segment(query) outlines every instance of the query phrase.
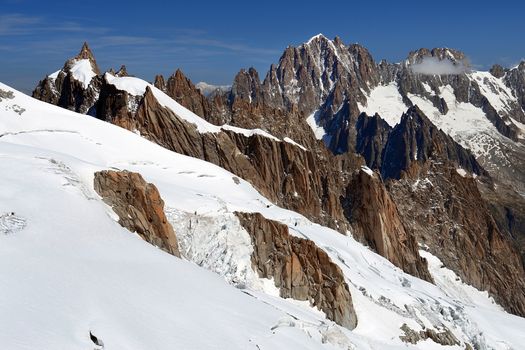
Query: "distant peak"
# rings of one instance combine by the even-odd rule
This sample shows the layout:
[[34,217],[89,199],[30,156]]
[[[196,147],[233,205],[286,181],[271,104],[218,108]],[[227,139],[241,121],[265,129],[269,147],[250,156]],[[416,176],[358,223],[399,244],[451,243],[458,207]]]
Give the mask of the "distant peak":
[[433,57],[439,60],[449,60],[455,62],[463,61],[466,59],[466,55],[462,52],[458,50],[453,49],[446,47],[442,47],[440,48],[434,48],[430,50],[426,48],[421,48],[415,51],[410,52],[408,59],[412,62],[416,62],[420,61],[425,57]]
[[172,77],[179,79],[184,79],[186,78],[184,74],[180,68],[177,68],[175,72],[175,73],[172,74]]
[[76,57],[76,59],[94,59],[94,56],[87,42],[84,42],[81,49],[79,53]]
[[129,76],[127,70],[126,66],[124,65],[122,65],[118,71],[117,71],[115,75],[119,77],[125,77]]
[[511,68],[512,70],[517,69],[521,69],[525,70],[525,61],[523,58],[518,64]]
[[81,49],[79,53],[74,59],[79,60],[84,59],[88,59],[91,63],[91,65],[94,71],[97,75],[101,73],[99,69],[92,51],[91,50],[87,42],[84,42]]
[[310,38],[306,43],[307,45],[314,41],[323,40],[328,40],[329,42],[329,39],[321,33],[318,34]]

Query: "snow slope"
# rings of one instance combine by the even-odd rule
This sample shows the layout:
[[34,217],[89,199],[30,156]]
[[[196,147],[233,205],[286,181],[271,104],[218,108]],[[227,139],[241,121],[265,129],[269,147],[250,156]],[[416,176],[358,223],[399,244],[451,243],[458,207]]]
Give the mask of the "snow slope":
[[[465,286],[458,279],[442,279],[438,268],[430,270],[438,282],[436,286],[408,275],[348,236],[310,222],[299,214],[274,206],[245,181],[214,165],[168,151],[124,129],[35,100],[15,91],[15,99],[3,99],[0,103],[0,249],[0,325],[0,342],[5,349],[91,349],[89,331],[104,341],[105,349],[316,349],[444,349],[429,339],[414,345],[402,343],[400,326],[405,323],[414,330],[431,327],[439,331],[447,327],[462,343],[445,349],[465,349],[464,341],[483,349],[519,349],[525,342],[525,320],[506,313],[483,293],[470,289],[466,296],[458,292]],[[339,327],[306,303],[280,298],[271,281],[258,278],[249,261],[251,249],[248,235],[240,226],[232,211],[260,212],[265,216],[289,225],[291,234],[312,239],[342,268],[351,291],[359,324],[353,332]],[[149,245],[120,227],[114,220],[114,215],[93,190],[93,172],[108,168],[135,170],[157,186],[166,204],[166,212],[179,237],[184,260],[177,259]],[[21,115],[12,110],[15,104],[26,109]],[[491,326],[489,320],[498,320],[498,327]],[[14,90],[1,83],[0,90]],[[216,273],[207,272],[197,264]]]
[[358,107],[361,112],[365,112],[372,117],[377,112],[390,126],[394,127],[400,120],[402,115],[408,108],[404,103],[400,94],[396,82],[393,82],[387,85],[379,85],[373,89],[371,91],[367,98],[367,103],[365,107],[358,104]]

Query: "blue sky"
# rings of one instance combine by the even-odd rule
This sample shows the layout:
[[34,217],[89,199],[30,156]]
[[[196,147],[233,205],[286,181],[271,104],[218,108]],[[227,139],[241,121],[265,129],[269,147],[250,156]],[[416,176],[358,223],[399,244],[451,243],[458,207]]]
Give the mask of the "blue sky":
[[468,3],[457,1],[381,1],[242,1],[200,1],[196,0],[176,1],[64,1],[0,0],[0,81],[29,92],[39,79],[61,67],[66,59],[75,55],[84,41],[88,41],[102,70],[125,64],[131,74],[150,80],[159,72],[167,76],[179,68],[196,83],[202,80],[217,84],[229,84],[240,68],[254,66],[263,78],[271,63],[277,62],[284,48],[289,45],[299,45],[315,34],[322,33],[331,38],[337,35],[346,43],[358,42],[369,49],[376,60],[399,61],[406,57],[409,51],[422,47],[450,47],[460,49],[466,53],[475,67],[487,69],[495,62],[509,67],[525,57],[524,22],[525,5],[519,1],[477,2]]

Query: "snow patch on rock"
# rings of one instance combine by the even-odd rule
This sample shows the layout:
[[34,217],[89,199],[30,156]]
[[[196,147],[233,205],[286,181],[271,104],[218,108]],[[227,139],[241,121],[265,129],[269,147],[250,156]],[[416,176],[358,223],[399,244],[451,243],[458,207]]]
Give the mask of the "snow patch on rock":
[[307,117],[306,121],[312,130],[317,140],[324,140],[322,139],[326,136],[326,132],[324,128],[324,127],[319,125],[318,122],[319,117],[318,116],[318,111],[315,111]]
[[[91,63],[89,59],[79,59],[71,66],[70,70],[72,74],[74,79],[80,81],[85,89],[87,89],[93,77],[97,75],[93,70]],[[51,75],[57,74],[56,72]]]
[[371,90],[370,94],[367,98],[367,102],[365,106],[363,106],[358,103],[358,107],[361,112],[365,112],[366,114],[371,116],[377,113],[392,127],[399,123],[402,115],[408,108],[404,103],[398,89],[397,82],[393,82],[387,85],[380,85]]

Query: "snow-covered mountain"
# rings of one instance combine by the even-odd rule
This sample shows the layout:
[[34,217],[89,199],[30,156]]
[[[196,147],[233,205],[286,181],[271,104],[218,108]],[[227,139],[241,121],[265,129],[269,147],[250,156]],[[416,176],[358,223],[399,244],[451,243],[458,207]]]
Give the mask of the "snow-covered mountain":
[[195,87],[201,90],[202,94],[208,97],[214,93],[222,93],[227,92],[231,89],[231,85],[217,85],[209,84],[205,82],[200,82],[196,84],[195,83]]
[[[421,254],[427,259],[434,284],[410,276],[349,236],[313,223],[298,213],[280,208],[261,196],[249,183],[210,163],[171,152],[121,128],[38,101],[1,84],[0,151],[3,160],[0,225],[2,229],[2,286],[0,338],[4,347],[11,349],[98,348],[92,343],[104,344],[103,349],[184,348],[234,348],[251,349],[299,348],[356,349],[441,348],[518,349],[524,342],[524,319],[504,312],[487,294],[465,284],[422,246]],[[250,236],[233,212],[256,212],[287,226],[291,236],[311,240],[342,272],[351,294],[358,326],[351,330],[328,320],[322,312],[307,302],[281,298],[273,280],[260,278],[251,261],[254,248]],[[114,213],[93,189],[93,174],[102,169],[127,170],[141,173],[147,181],[156,184],[165,203],[165,211],[178,236],[182,260],[164,253],[119,226]],[[201,126],[207,123],[172,100],[165,105]],[[114,83],[128,84],[126,90],[138,87],[126,79]],[[158,100],[169,99],[161,91],[155,91]],[[365,176],[376,177],[370,170],[363,168]]]

